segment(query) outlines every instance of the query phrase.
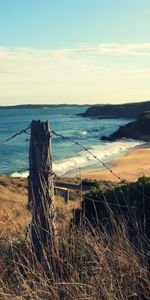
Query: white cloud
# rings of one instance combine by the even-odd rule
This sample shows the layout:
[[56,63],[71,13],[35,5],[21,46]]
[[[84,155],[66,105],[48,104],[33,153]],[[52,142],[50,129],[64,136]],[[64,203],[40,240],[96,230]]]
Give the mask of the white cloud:
[[[135,98],[143,93],[143,97],[149,97],[150,95],[147,85],[147,81],[150,80],[150,64],[148,59],[150,56],[150,43],[132,44],[126,44],[113,43],[109,44],[102,44],[94,46],[82,45],[75,48],[57,49],[13,48],[0,47],[0,100],[2,105],[3,98],[10,102],[12,98],[14,101],[25,100],[29,102],[36,101],[36,99],[46,101],[50,100],[54,102],[56,99],[76,102],[76,98],[86,102],[91,99],[106,99],[108,98],[115,99],[119,98],[122,92],[123,97],[131,97],[135,92]],[[134,56],[136,59],[136,64],[131,63]],[[146,58],[146,65],[143,63]]]
[[146,56],[144,57],[150,56],[150,43],[143,43],[139,44],[137,43],[129,44],[110,43],[106,44],[102,44],[94,46],[84,45],[84,44],[79,47],[74,48],[70,48],[55,50],[51,52],[53,56],[64,55],[101,55],[128,56]]

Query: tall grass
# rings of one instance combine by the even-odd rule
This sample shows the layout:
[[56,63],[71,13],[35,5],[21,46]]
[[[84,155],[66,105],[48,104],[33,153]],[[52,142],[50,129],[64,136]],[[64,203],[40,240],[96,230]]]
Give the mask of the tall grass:
[[129,241],[126,231],[122,228],[118,228],[118,233],[112,236],[105,233],[101,233],[93,229],[87,231],[84,227],[76,231],[74,227],[70,233],[66,231],[61,232],[58,238],[59,244],[59,251],[54,253],[47,247],[43,247],[42,251],[43,253],[41,262],[38,261],[33,252],[32,244],[28,241],[21,241],[17,244],[13,244],[3,250],[3,254],[1,276],[1,299],[31,299],[35,300],[42,299],[48,300],[63,299],[119,299],[149,299],[150,291],[150,282],[148,266],[148,260],[146,255],[142,249],[136,250]]
[[[58,300],[62,299],[67,300],[77,299],[86,300],[103,300],[150,299],[149,253],[143,246],[143,236],[137,232],[139,241],[137,249],[134,244],[130,242],[126,220],[122,220],[117,226],[111,210],[110,218],[112,218],[111,222],[115,229],[112,233],[108,232],[106,228],[101,232],[98,227],[94,227],[83,217],[78,227],[73,224],[72,226],[62,226],[67,217],[67,212],[66,207],[57,210],[58,233],[57,242],[57,251],[54,251],[50,244],[42,245],[42,258],[40,262],[35,255],[31,240],[30,233],[25,239],[20,236],[17,241],[12,243],[4,241],[0,248],[1,253],[0,270],[1,281],[0,300],[37,300],[41,299],[46,300]],[[108,210],[110,214],[109,201],[108,203]]]

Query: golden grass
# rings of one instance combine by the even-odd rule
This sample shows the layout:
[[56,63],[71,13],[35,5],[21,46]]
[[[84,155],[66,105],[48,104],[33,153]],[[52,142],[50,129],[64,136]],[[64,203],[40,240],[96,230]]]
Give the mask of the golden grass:
[[[17,178],[13,178],[6,176],[0,175],[0,238],[16,238],[16,235],[25,233],[24,232],[31,220],[31,215],[27,208],[28,202],[27,179]],[[65,205],[64,199],[59,196],[55,196],[55,204],[59,219],[64,227],[68,224],[70,219],[72,216],[72,209],[78,208],[80,204],[80,200],[72,201]],[[61,214],[61,218],[59,217]]]
[[[89,232],[83,223],[78,230],[74,226],[68,230],[68,226],[72,213],[72,209],[76,208],[80,205],[80,201],[70,201],[68,206],[61,198],[56,198],[56,207],[58,227],[58,251],[54,253],[49,245],[42,247],[42,260],[40,263],[34,254],[29,233],[25,240],[23,233],[30,220],[30,215],[27,210],[27,193],[25,181],[7,178],[3,178],[4,181],[0,189],[0,205],[2,209],[2,217],[5,224],[1,232],[3,237],[10,240],[6,243],[3,239],[0,248],[1,255],[0,266],[0,300],[84,300],[124,300],[149,299],[150,291],[150,280],[148,258],[142,247],[137,250],[129,241],[125,228],[120,226],[114,235],[110,235],[106,232],[102,233],[92,227]],[[7,216],[6,211],[9,211],[10,218]],[[7,230],[4,231],[6,225]]]
[[59,240],[59,249],[58,253],[52,253],[52,262],[50,258],[51,249],[43,249],[43,258],[40,264],[34,255],[32,248],[28,242],[12,246],[11,254],[4,254],[7,261],[3,266],[2,279],[1,299],[29,299],[36,300],[41,299],[45,300],[74,299],[89,299],[93,300],[106,299],[143,299],[149,299],[150,291],[150,283],[149,272],[146,260],[141,253],[135,251],[125,235],[107,236],[103,237],[97,232],[90,233],[85,230],[68,235],[62,230]]
[[9,238],[15,236],[19,231],[20,235],[29,222],[30,218],[29,213],[27,209],[27,185],[26,180],[20,179],[15,179],[8,177],[4,176],[0,176],[0,234],[1,238]]

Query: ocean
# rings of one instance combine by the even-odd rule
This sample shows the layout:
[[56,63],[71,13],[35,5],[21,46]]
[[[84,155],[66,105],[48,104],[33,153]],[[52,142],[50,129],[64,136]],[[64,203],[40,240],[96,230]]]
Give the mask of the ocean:
[[[141,141],[129,140],[122,140],[114,142],[107,142],[101,141],[100,137],[104,135],[108,136],[118,129],[122,125],[126,124],[130,121],[127,119],[94,119],[84,118],[78,115],[84,112],[88,107],[67,107],[46,108],[6,109],[0,109],[0,141],[9,137],[20,131],[28,126],[32,120],[48,120],[52,129],[53,130],[80,143],[88,149],[102,161],[109,164],[110,161],[126,154],[131,149],[141,144]],[[103,169],[102,165],[86,152],[82,150],[79,146],[75,145],[70,141],[65,141],[59,137],[53,135],[52,140],[53,170],[60,176],[65,175],[70,176],[76,174],[80,171],[84,171],[98,169]],[[28,176],[28,159],[30,135],[22,134],[8,142],[0,145],[0,174],[15,176],[26,177]]]

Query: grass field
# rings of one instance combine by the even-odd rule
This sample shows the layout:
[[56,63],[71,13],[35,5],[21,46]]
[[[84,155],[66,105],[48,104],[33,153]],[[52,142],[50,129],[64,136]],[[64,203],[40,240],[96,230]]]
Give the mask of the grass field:
[[31,221],[31,214],[27,208],[27,183],[25,179],[15,179],[3,176],[0,176],[0,209],[1,213],[0,218],[0,240],[1,244],[0,249],[0,300],[56,300],[62,299],[67,300],[77,299],[86,300],[98,300],[149,299],[150,289],[149,254],[142,247],[138,249],[130,242],[125,224],[118,226],[117,231],[112,235],[105,231],[103,233],[97,228],[91,226],[90,230],[82,223],[78,230],[74,225],[70,228],[68,225],[73,215],[72,209],[80,207],[80,199],[70,201],[68,205],[64,203],[62,198],[56,197],[55,201],[57,218],[57,227],[58,231],[57,244],[58,248],[56,252],[51,249],[51,244],[43,248],[43,254],[41,262],[35,257],[30,238],[30,230],[28,226]]

